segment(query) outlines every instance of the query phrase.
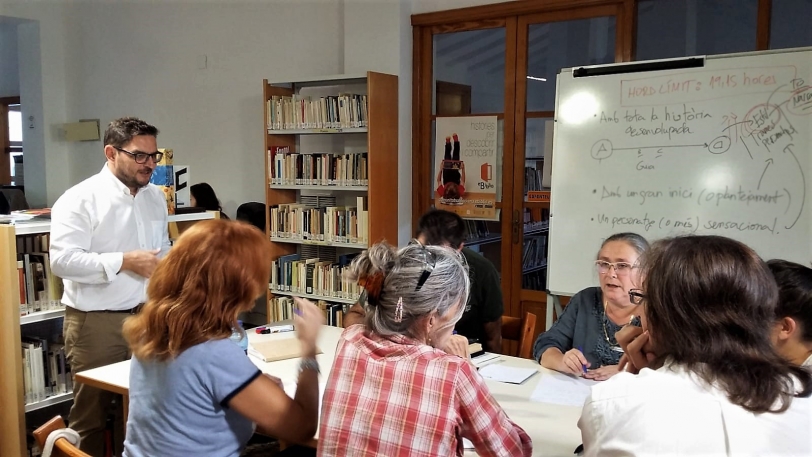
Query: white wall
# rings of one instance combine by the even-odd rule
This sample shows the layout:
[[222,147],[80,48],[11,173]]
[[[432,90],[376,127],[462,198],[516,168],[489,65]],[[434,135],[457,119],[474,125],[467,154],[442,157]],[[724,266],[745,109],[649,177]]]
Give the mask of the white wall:
[[[161,132],[158,138],[159,147],[174,148],[176,163],[190,165],[191,183],[207,181],[216,191],[229,215],[234,216],[238,205],[248,201],[264,201],[264,180],[262,79],[285,80],[338,72],[343,55],[339,38],[339,5],[337,0],[316,1],[236,2],[130,2],[73,4],[68,11],[70,49],[67,61],[68,86],[67,101],[69,119],[99,118],[104,126],[112,119],[127,115],[137,116],[157,126]],[[101,142],[71,144],[73,162],[83,164],[70,177],[75,182],[98,171],[103,163]],[[206,68],[200,68],[202,56],[206,58]]]
[[411,175],[411,134],[412,40],[410,20],[411,8],[411,0],[377,0],[373,3],[368,0],[344,0],[343,6],[344,20],[344,72],[349,73],[356,73],[370,70],[399,75],[399,100],[398,104],[399,128],[398,147],[399,151],[398,164],[398,215],[399,225],[398,244],[405,244],[413,236],[411,225],[412,184]]
[[19,96],[19,73],[17,41],[17,24],[12,22],[0,22],[0,97],[4,97]]
[[[22,106],[23,130],[23,144],[25,156],[25,183],[28,200],[32,206],[43,206],[52,204],[69,185],[70,167],[67,144],[58,140],[55,126],[65,122],[65,52],[66,48],[65,35],[65,2],[37,2],[18,0],[0,0],[0,12],[3,16],[29,20],[17,22],[26,26],[18,25],[18,58],[20,70],[20,93]],[[34,129],[29,128],[28,120],[30,116],[34,116]]]
[[412,0],[413,5],[412,10],[412,14],[419,14],[445,10],[461,8],[507,2],[513,0]]

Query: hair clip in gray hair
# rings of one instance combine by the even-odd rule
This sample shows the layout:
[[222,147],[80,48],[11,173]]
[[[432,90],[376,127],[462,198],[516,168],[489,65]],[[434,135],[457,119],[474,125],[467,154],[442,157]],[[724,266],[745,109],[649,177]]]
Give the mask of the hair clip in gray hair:
[[399,297],[397,303],[395,313],[395,321],[399,323],[402,321],[403,315],[403,301],[402,297]]

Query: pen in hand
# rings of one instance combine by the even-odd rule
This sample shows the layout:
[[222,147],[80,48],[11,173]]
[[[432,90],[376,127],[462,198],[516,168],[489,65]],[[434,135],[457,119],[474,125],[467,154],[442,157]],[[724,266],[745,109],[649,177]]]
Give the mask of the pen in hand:
[[[586,374],[587,372],[587,368],[586,364],[582,364],[583,374]],[[580,347],[579,345],[578,349],[583,355],[583,349],[581,345]]]

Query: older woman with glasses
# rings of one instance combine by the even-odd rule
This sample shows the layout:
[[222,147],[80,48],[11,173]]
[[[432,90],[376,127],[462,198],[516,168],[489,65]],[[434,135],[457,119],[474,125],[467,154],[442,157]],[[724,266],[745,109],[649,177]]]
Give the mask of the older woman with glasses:
[[633,373],[620,373],[611,382],[593,386],[579,421],[586,456],[623,455],[728,456],[812,456],[812,380],[810,372],[780,357],[771,345],[770,334],[774,321],[779,292],[770,270],[754,251],[738,241],[718,236],[686,236],[656,242],[641,260],[638,271],[642,281],[640,289],[631,291],[631,301],[639,303],[642,327],[628,326],[617,335],[626,351],[621,364]]
[[319,456],[377,455],[421,457],[463,455],[462,437],[469,439],[480,456],[531,456],[532,442],[523,430],[512,422],[491,395],[483,380],[468,359],[447,353],[441,349],[451,337],[454,326],[463,313],[470,286],[466,269],[460,254],[451,248],[413,244],[396,251],[386,243],[378,243],[357,257],[350,266],[347,277],[363,286],[367,295],[365,303],[365,325],[354,325],[346,328],[338,343],[335,360],[324,392],[318,447]]
[[623,352],[614,335],[625,325],[639,323],[636,307],[629,301],[629,292],[634,286],[633,275],[638,257],[648,248],[648,242],[640,235],[633,233],[618,233],[607,238],[602,244],[595,263],[601,286],[585,289],[573,296],[560,317],[549,330],[539,335],[534,345],[534,358],[543,366],[550,369],[595,380],[605,380],[618,372],[618,362]]

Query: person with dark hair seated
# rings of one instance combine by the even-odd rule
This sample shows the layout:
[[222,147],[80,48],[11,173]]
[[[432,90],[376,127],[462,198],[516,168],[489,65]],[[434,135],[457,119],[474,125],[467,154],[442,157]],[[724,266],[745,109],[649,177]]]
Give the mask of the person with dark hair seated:
[[774,259],[766,262],[778,284],[779,298],[775,312],[775,322],[772,332],[773,343],[780,355],[796,365],[812,367],[812,269],[799,264],[783,260]]
[[193,185],[190,188],[190,207],[200,207],[204,208],[208,211],[220,211],[220,218],[228,220],[228,216],[224,213],[220,202],[213,189],[209,184],[204,182]]
[[[465,233],[465,222],[458,214],[447,211],[434,209],[422,215],[418,222],[416,241],[425,246],[446,246],[461,252],[467,264],[469,277],[471,284],[471,293],[461,318],[455,327],[456,333],[470,340],[478,340],[486,352],[502,353],[501,320],[504,309],[499,273],[491,262],[481,254],[464,247]],[[346,326],[364,322],[365,308],[357,302],[346,314],[344,320]],[[450,340],[456,345],[458,338]]]
[[629,371],[616,374],[611,381],[592,386],[577,426],[581,429],[585,456],[619,455],[726,456],[812,456],[812,373],[785,360],[777,354],[770,341],[770,330],[779,296],[779,291],[768,267],[753,250],[740,242],[720,236],[685,236],[655,242],[641,258],[636,282],[640,288],[629,291],[630,300],[641,308],[641,327],[627,326],[616,335],[625,352],[619,365]]

